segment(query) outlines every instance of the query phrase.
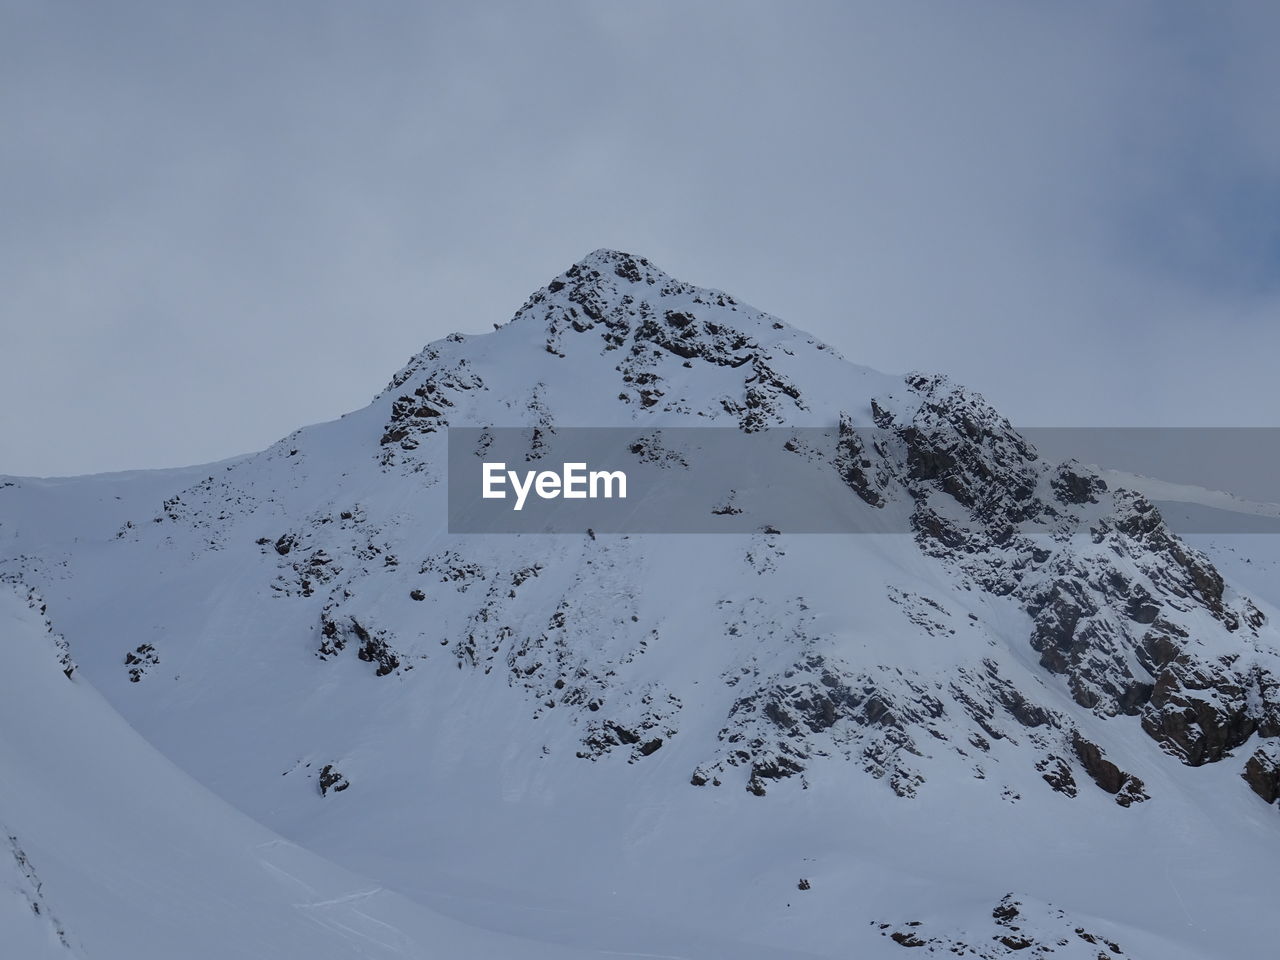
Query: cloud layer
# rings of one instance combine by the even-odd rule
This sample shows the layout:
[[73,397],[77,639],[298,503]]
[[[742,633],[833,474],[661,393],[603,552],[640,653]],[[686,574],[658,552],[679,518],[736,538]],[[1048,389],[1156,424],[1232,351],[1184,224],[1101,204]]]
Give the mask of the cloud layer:
[[163,4],[62,5],[8,3],[0,36],[0,180],[5,216],[0,226],[0,472],[64,473],[203,462],[264,446],[295,427],[360,407],[421,344],[454,330],[481,332],[508,318],[531,290],[596,246],[641,252],[684,280],[721,287],[830,341],[851,359],[885,370],[943,370],[984,392],[1017,422],[1038,425],[1276,425],[1277,288],[1280,247],[1280,70],[1272,53],[1280,17],[1271,5],[944,3],[588,3],[455,5],[225,4],[194,11]]

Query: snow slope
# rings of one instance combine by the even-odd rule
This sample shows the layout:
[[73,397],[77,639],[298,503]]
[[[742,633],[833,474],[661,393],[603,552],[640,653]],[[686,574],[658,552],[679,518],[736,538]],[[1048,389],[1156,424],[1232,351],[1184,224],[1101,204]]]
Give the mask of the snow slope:
[[49,628],[33,604],[9,587],[0,587],[0,637],[5,663],[0,686],[0,932],[5,956],[25,959],[81,957],[160,958],[393,958],[443,956],[559,957],[566,952],[475,929],[437,915],[278,836],[215,797],[149,746],[78,674],[64,675]]
[[[1079,465],[1046,464],[982,398],[939,377],[891,377],[849,363],[821,342],[720,292],[682,285],[639,257],[599,250],[535,293],[511,322],[482,337],[453,336],[425,348],[365,410],[294,433],[266,451],[202,469],[56,480],[0,479],[0,576],[39,591],[84,676],[154,748],[214,795],[185,824],[243,816],[287,840],[291,857],[373,878],[391,923],[411,938],[448,918],[458,938],[495,930],[527,950],[677,957],[898,957],[904,950],[982,956],[1221,958],[1260,954],[1280,933],[1265,882],[1280,850],[1273,788],[1280,717],[1275,592],[1268,577],[1236,577],[1246,545],[1217,543],[1210,559],[1170,534],[1145,498]],[[656,429],[830,427],[840,449],[809,452],[845,509],[905,532],[840,536],[768,534],[722,535],[460,535],[447,532],[445,442],[448,427],[525,426],[545,440],[568,425],[633,429],[652,455]],[[75,794],[44,770],[19,766],[15,795]],[[262,895],[262,924],[277,919],[286,938],[299,908]],[[121,875],[179,870],[163,851],[187,848],[176,840]],[[140,956],[137,939],[110,928],[101,955]],[[97,910],[88,895],[57,910],[69,927]],[[310,879],[328,901],[360,889],[360,882]],[[97,717],[57,708],[71,741]],[[161,797],[174,770],[130,781]],[[173,906],[174,938],[203,921]],[[31,840],[31,863],[58,859]],[[192,862],[236,847],[192,848]]]

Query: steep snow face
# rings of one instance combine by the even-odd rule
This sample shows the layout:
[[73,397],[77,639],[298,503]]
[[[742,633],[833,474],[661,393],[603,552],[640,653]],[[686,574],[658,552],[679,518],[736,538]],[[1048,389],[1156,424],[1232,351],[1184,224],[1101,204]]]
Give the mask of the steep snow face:
[[[565,947],[679,956],[897,956],[905,946],[935,952],[1096,957],[1111,942],[1135,957],[1245,956],[1280,933],[1258,883],[1280,849],[1276,819],[1276,611],[1255,579],[1249,596],[1167,529],[1146,499],[1074,464],[1049,464],[981,397],[937,376],[889,377],[844,361],[831,348],[728,295],[677,282],[640,257],[599,250],[535,293],[510,322],[481,337],[450,336],[419,353],[363,411],[295,433],[264,452],[188,475],[0,481],[0,574],[40,590],[79,670],[163,753],[240,810],[302,846],[456,918]],[[843,536],[467,536],[447,533],[445,439],[448,427],[532,427],[532,442],[565,426],[612,426],[644,434],[674,426],[835,428],[840,441],[826,466],[857,511],[907,518],[912,534]]]
[[297,847],[228,806],[164,759],[71,669],[40,611],[41,601],[0,584],[0,642],[6,667],[0,674],[0,931],[5,956],[24,960],[86,958],[211,958],[242,957],[401,958],[433,955],[559,957],[561,951],[470,928],[432,912]]

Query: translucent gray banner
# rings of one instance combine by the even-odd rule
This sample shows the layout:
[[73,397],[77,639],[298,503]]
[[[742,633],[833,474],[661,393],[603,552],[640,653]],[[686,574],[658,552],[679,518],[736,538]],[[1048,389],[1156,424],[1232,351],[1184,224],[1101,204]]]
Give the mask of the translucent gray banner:
[[[901,435],[894,430],[847,428],[774,428],[747,434],[736,428],[473,428],[453,427],[448,432],[448,523],[452,533],[911,533],[918,504],[906,487],[947,486],[946,470],[963,471],[973,466],[946,466],[947,450],[985,454],[986,448],[961,436],[929,438],[943,460],[923,482]],[[1098,469],[1105,486],[1134,488],[1156,503],[1169,526],[1179,533],[1280,533],[1280,428],[1038,428],[1019,431],[1038,457],[1033,469],[1071,459]],[[998,486],[1011,464],[992,462],[993,480],[975,478],[980,495]],[[1108,497],[1096,504],[1057,505],[1085,518],[1105,515]],[[1052,468],[1036,489],[1020,495],[1053,503]],[[1026,533],[1051,533],[1052,523],[1041,515],[1020,525]],[[965,522],[967,506],[952,503],[955,519]],[[1018,485],[1005,483],[1004,496]]]

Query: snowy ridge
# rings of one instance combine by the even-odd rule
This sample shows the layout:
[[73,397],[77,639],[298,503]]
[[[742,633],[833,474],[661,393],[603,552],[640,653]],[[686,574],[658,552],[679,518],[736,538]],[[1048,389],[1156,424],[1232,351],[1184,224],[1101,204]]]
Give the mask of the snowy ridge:
[[[1049,464],[980,396],[936,375],[890,377],[849,363],[811,337],[722,293],[674,281],[641,257],[598,250],[532,295],[511,321],[482,336],[445,338],[415,356],[365,410],[294,433],[262,453],[179,475],[9,481],[0,491],[0,575],[38,593],[79,670],[155,747],[224,801],[303,848],[454,919],[564,948],[677,956],[899,956],[904,948],[985,956],[1094,956],[1225,957],[1246,955],[1279,933],[1256,883],[1280,849],[1274,805],[1280,790],[1276,591],[1237,589],[1210,558],[1170,533],[1147,498],[1080,464]],[[634,428],[639,438],[662,426],[839,427],[842,444],[829,466],[859,510],[907,515],[913,536],[465,536],[446,533],[444,452],[447,427],[526,426],[538,437],[574,425]],[[857,428],[875,426],[886,439],[867,448]]]

